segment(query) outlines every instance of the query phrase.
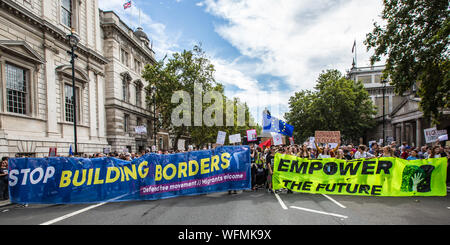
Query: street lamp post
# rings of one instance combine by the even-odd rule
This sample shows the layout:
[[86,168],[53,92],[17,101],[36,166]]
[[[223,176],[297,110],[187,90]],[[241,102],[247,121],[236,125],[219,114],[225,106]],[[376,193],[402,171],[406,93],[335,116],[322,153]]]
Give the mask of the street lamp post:
[[155,85],[151,85],[152,96],[153,102],[153,134],[155,150],[157,149],[156,142],[156,87]]
[[76,155],[78,154],[77,141],[77,102],[76,97],[75,76],[75,58],[77,57],[74,52],[77,46],[80,39],[76,33],[72,29],[70,34],[66,36],[68,37],[69,43],[71,47],[71,51],[67,51],[71,56],[71,61],[70,61],[72,68],[72,88],[73,92],[72,96],[73,102],[73,106],[74,134],[74,154]]
[[385,139],[386,141],[385,136],[385,99],[386,83],[388,81],[384,80],[383,81],[383,131],[382,133],[383,137],[383,141],[382,146],[385,146]]

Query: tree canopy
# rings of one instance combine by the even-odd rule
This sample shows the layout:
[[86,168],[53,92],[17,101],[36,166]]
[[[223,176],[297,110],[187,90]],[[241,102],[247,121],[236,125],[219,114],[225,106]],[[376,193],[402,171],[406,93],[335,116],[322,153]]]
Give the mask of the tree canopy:
[[[174,53],[171,58],[165,57],[154,65],[150,64],[146,65],[143,74],[143,78],[150,83],[146,88],[147,94],[147,104],[152,105],[154,95],[157,110],[161,115],[162,119],[159,123],[158,128],[163,128],[168,130],[175,135],[176,142],[181,136],[186,136],[191,138],[190,143],[198,146],[216,142],[218,130],[227,132],[227,135],[239,133],[243,136],[246,130],[251,128],[249,125],[254,125],[247,105],[238,101],[237,99],[230,100],[224,94],[224,86],[216,81],[214,75],[215,70],[214,66],[206,56],[205,53],[200,46],[196,45],[192,50],[185,50],[180,53]],[[236,123],[238,111],[241,110],[245,115],[245,125]],[[174,116],[178,118],[182,118],[183,123],[178,124],[173,121]],[[228,109],[235,117],[230,119],[225,116]],[[233,125],[227,124],[227,120],[233,119]],[[152,92],[152,85],[156,90]],[[214,118],[211,120],[206,120],[209,118]]]
[[289,111],[285,116],[289,124],[293,125],[297,130],[294,131],[294,138],[298,141],[302,142],[311,136],[314,136],[315,131],[341,131],[341,135],[344,141],[348,142],[358,140],[368,130],[374,126],[374,121],[373,117],[376,113],[375,107],[363,85],[360,81],[356,82],[345,78],[338,70],[328,70],[319,74],[315,90],[304,90],[297,92],[289,99]]

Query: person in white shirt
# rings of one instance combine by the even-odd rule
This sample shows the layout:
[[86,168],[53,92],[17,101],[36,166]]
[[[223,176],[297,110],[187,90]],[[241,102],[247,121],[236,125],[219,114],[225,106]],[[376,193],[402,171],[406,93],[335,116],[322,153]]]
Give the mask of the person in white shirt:
[[354,155],[354,159],[365,158],[372,158],[375,156],[373,155],[368,152],[366,152],[366,146],[362,145],[361,144],[358,148],[357,152]]

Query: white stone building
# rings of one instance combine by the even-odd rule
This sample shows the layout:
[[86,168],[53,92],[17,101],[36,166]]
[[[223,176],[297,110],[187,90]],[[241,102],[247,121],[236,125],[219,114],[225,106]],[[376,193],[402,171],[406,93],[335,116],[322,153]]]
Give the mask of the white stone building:
[[107,146],[105,112],[105,66],[108,62],[103,53],[103,43],[100,25],[100,19],[97,0],[0,0],[0,154],[12,156],[16,154],[40,157],[49,155],[49,147],[57,147],[58,154],[66,155],[74,141],[73,113],[72,83],[70,56],[67,52],[70,48],[66,35],[70,33],[72,28],[80,35],[80,42],[76,51],[77,58],[75,64],[77,115],[78,153],[100,152]]
[[[147,35],[143,31],[141,27],[134,31],[125,24],[114,12],[108,11],[100,11],[101,23],[101,27],[103,32],[104,50],[105,57],[109,60],[105,67],[106,83],[105,100],[105,104],[107,127],[107,139],[112,151],[123,152],[123,151],[136,152],[145,150],[153,145],[153,106],[150,107],[146,101],[147,94],[145,88],[148,84],[141,76],[145,64],[155,64],[156,62],[153,51],[150,45],[150,41]],[[146,129],[146,133],[140,133],[139,130],[135,130],[137,126]]]
[[440,130],[446,130],[450,133],[450,110],[447,109],[443,110],[444,117],[438,125],[433,125],[431,121],[424,118],[419,108],[420,99],[417,95],[415,86],[408,92],[402,95],[395,94],[394,87],[387,83],[385,87],[381,80],[382,74],[385,66],[359,67],[354,66],[348,73],[348,77],[354,81],[358,80],[362,82],[369,95],[373,102],[377,107],[377,113],[374,119],[377,123],[374,129],[369,130],[364,137],[364,143],[374,140],[378,141],[383,138],[383,101],[384,99],[385,111],[384,119],[385,121],[385,141],[395,140],[397,144],[406,143],[411,146],[421,146],[426,144],[424,133],[424,129],[435,127]]
[[[79,35],[80,41],[76,49],[75,70],[76,89],[78,153],[91,154],[108,149],[112,151],[142,151],[156,144],[158,149],[165,150],[173,146],[169,133],[161,129],[154,129],[155,114],[153,105],[149,106],[146,100],[147,95],[145,88],[148,84],[140,77],[145,64],[152,64],[156,62],[149,38],[140,27],[134,31],[129,27],[113,12],[99,10],[98,0],[0,0],[0,156],[13,156],[17,154],[23,156],[43,157],[49,155],[50,148],[57,148],[57,155],[68,155],[70,146],[74,144],[74,121],[71,55],[67,52],[71,49],[67,36],[72,30]],[[146,129],[146,133],[137,133],[135,128]]]

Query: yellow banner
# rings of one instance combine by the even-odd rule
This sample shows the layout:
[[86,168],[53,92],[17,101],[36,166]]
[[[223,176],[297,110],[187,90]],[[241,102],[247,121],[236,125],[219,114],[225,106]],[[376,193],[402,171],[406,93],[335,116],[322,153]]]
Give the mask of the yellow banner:
[[441,158],[414,160],[409,161],[399,158],[386,157],[367,159],[344,160],[332,158],[322,159],[307,159],[294,156],[276,153],[275,157],[274,166],[274,171],[272,179],[273,189],[277,189],[286,188],[296,192],[347,195],[382,196],[446,196],[447,192],[446,184],[447,164],[447,158]]

